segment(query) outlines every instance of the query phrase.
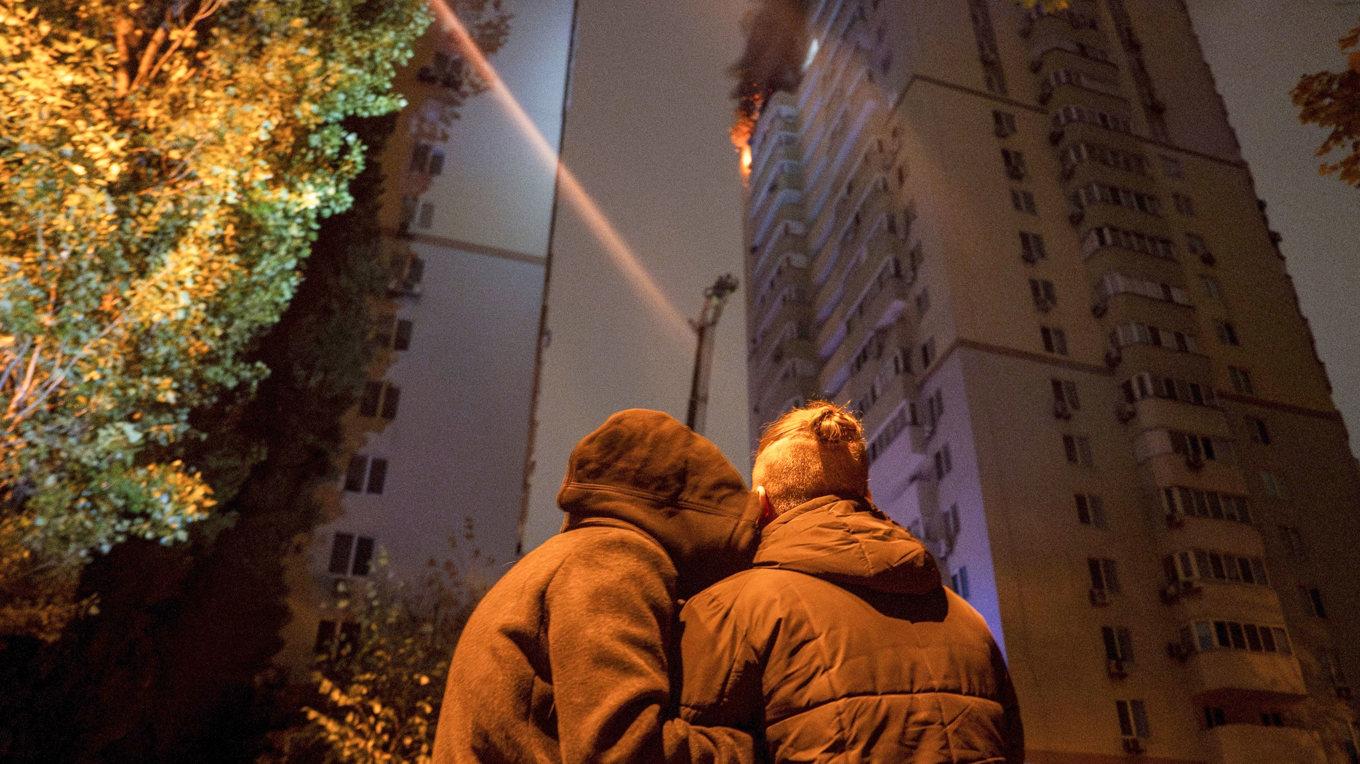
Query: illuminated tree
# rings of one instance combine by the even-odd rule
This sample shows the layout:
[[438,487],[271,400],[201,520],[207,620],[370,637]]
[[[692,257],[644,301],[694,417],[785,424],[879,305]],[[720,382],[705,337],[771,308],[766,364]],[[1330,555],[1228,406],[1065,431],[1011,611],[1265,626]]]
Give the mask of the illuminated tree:
[[[187,539],[190,525],[208,517],[215,500],[211,485],[181,457],[195,436],[189,414],[227,391],[248,391],[262,378],[263,365],[246,359],[253,338],[278,319],[291,297],[319,220],[348,206],[347,182],[362,168],[362,145],[339,124],[345,117],[380,115],[402,105],[389,83],[429,18],[419,0],[156,0],[148,1],[0,0],[0,297],[0,574],[0,629],[50,634],[71,613],[35,608],[55,588],[72,586],[81,561],[129,537],[172,543]],[[47,588],[34,598],[7,596]]]
[[347,622],[317,661],[315,702],[303,710],[307,721],[273,736],[277,755],[264,757],[262,761],[299,759],[376,764],[429,761],[450,658],[468,616],[490,583],[478,577],[492,563],[473,549],[460,564],[460,546],[474,539],[470,522],[461,539],[450,540],[454,557],[438,564],[431,560],[425,576],[414,582],[404,582],[394,576],[381,552],[369,578],[355,581],[340,604]]
[[[1303,76],[1292,92],[1293,101],[1300,110],[1300,120],[1306,124],[1315,124],[1331,130],[1315,154],[1324,160],[1319,169],[1322,174],[1336,174],[1345,183],[1360,187],[1360,25],[1348,32],[1339,42],[1341,53],[1349,51],[1348,68],[1340,72],[1325,71]],[[1326,159],[1338,150],[1343,153],[1332,161]]]

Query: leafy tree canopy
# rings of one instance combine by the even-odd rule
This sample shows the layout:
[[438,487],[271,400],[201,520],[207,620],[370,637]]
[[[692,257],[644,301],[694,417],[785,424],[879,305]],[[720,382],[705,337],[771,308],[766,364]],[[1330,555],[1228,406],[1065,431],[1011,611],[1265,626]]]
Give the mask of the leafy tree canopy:
[[[420,0],[0,0],[0,291],[0,549],[0,600],[13,607],[13,591],[131,537],[171,543],[187,539],[189,525],[207,517],[215,496],[203,476],[179,457],[194,435],[188,414],[228,390],[250,389],[263,375],[263,365],[246,360],[251,338],[278,319],[293,292],[320,218],[349,206],[348,183],[362,167],[362,145],[339,124],[346,117],[385,114],[403,105],[389,84],[429,17]],[[5,610],[0,628],[43,630],[51,623],[14,624]]]
[[1331,131],[1316,151],[1316,155],[1324,160],[1319,169],[1322,174],[1336,174],[1345,183],[1360,187],[1360,25],[1349,31],[1339,42],[1341,53],[1349,52],[1347,69],[1340,72],[1325,71],[1304,76],[1292,92],[1293,101],[1300,110],[1300,120],[1306,124],[1316,124]]

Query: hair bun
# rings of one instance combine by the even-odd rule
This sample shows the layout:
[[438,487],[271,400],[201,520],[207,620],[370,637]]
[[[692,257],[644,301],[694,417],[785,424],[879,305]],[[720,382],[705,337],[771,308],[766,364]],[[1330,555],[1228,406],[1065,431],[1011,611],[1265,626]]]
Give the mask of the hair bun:
[[828,407],[821,412],[812,420],[810,427],[814,435],[819,442],[825,444],[834,444],[848,442],[862,438],[862,428],[858,421],[842,409]]

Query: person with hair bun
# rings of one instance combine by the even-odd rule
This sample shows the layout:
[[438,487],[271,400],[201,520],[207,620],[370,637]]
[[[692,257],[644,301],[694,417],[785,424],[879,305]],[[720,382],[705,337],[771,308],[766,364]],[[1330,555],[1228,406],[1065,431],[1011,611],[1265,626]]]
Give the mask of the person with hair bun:
[[748,732],[771,761],[962,762],[1022,762],[1025,752],[1019,710],[1005,662],[982,617],[965,601],[942,585],[937,564],[921,542],[880,512],[871,501],[864,432],[858,418],[843,406],[821,400],[788,412],[762,431],[751,480],[763,506],[761,539],[751,569],[732,575],[688,600],[681,612],[681,715],[692,724],[734,728]]

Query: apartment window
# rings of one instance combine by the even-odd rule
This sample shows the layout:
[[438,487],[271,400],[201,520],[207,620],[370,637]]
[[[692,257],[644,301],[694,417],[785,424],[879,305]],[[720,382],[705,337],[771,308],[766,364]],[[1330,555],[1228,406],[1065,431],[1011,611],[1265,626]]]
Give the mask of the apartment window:
[[1231,385],[1235,392],[1247,395],[1255,395],[1254,387],[1249,370],[1240,367],[1228,366],[1228,372]]
[[1051,387],[1055,404],[1064,406],[1071,410],[1081,410],[1080,402],[1075,381],[1051,378]]
[[952,471],[952,460],[950,450],[947,443],[940,450],[935,453],[933,458],[935,473],[937,480],[941,479]]
[[1298,560],[1308,559],[1308,551],[1299,527],[1278,524],[1277,529],[1282,543],[1291,559]]
[[1320,590],[1316,587],[1304,586],[1300,586],[1299,588],[1306,612],[1315,617],[1325,619],[1327,615]]
[[396,319],[392,336],[392,349],[402,351],[409,349],[413,330],[413,322],[408,319]]
[[1032,193],[1028,191],[1017,189],[1011,189],[1010,193],[1012,205],[1015,210],[1027,213],[1033,215],[1037,215],[1037,210],[1034,197]]
[[924,316],[930,305],[930,300],[928,291],[925,287],[915,296],[915,304],[919,316]]
[[1265,445],[1271,444],[1272,440],[1270,432],[1268,427],[1264,420],[1251,416],[1246,416],[1245,419],[1250,438],[1255,442]]
[[1041,337],[1045,351],[1051,353],[1062,355],[1068,355],[1068,350],[1066,337],[1063,329],[1055,327],[1041,326]]
[[335,533],[327,571],[332,574],[346,576],[366,576],[370,571],[374,549],[374,539],[347,533]]
[[1193,233],[1186,234],[1187,248],[1189,252],[1207,262],[1212,260],[1212,254],[1205,240],[1200,236]]
[[1088,558],[1088,569],[1090,576],[1092,588],[1112,593],[1119,593],[1121,590],[1115,561],[1107,558]]
[[344,654],[350,651],[356,645],[360,636],[360,623],[353,621],[338,622],[334,620],[324,619],[319,622],[314,644],[314,653],[319,655],[338,654]]
[[1178,213],[1186,217],[1195,217],[1195,209],[1193,201],[1190,197],[1177,193],[1173,193],[1173,203]]
[[412,146],[411,160],[409,169],[418,172],[424,172],[428,164],[432,149],[431,145],[426,143],[418,142]]
[[1181,646],[1189,652],[1207,652],[1217,650],[1239,650],[1288,654],[1292,651],[1287,633],[1282,627],[1223,620],[1203,621],[1194,622],[1180,629],[1179,638]]
[[1348,686],[1347,678],[1334,651],[1324,648],[1317,650],[1317,657],[1322,675],[1333,687],[1344,687]]
[[1003,162],[1007,176],[1016,180],[1023,180],[1027,174],[1025,160],[1021,151],[1004,148],[1001,151]]
[[1207,274],[1201,274],[1200,279],[1203,290],[1206,295],[1215,300],[1222,301],[1222,292],[1220,283],[1214,277]]
[[1143,738],[1149,736],[1149,730],[1144,700],[1116,700],[1116,708],[1121,734],[1126,737],[1136,737]]
[[357,493],[382,494],[388,465],[386,458],[372,457],[361,454],[355,454],[351,458],[346,471],[344,491]]
[[1014,114],[997,110],[992,111],[995,133],[999,137],[1009,137],[1017,132],[1017,122]]
[[1094,527],[1104,529],[1108,527],[1102,497],[1092,494],[1085,494],[1079,493],[1074,495],[1078,519],[1080,523]]
[[1216,321],[1215,326],[1217,335],[1220,342],[1225,345],[1238,346],[1241,344],[1234,325],[1230,322],[1224,321]]
[[1033,303],[1042,311],[1049,311],[1056,303],[1056,291],[1052,281],[1045,279],[1032,279],[1029,282]]
[[1180,159],[1171,156],[1161,155],[1162,168],[1164,173],[1167,177],[1179,179],[1184,177],[1184,166]]
[[1163,505],[1168,515],[1179,515],[1192,516],[1205,519],[1226,520],[1250,524],[1252,519],[1244,496],[1216,492],[1182,486],[1167,486],[1162,489]]
[[966,566],[961,566],[958,570],[951,575],[951,588],[961,597],[966,600],[970,597],[968,572]]
[[943,517],[946,535],[950,538],[957,538],[961,530],[961,522],[958,504],[953,504]]
[[433,204],[429,202],[422,202],[420,207],[416,225],[420,228],[427,229],[432,227],[434,210]]
[[933,393],[926,397],[924,403],[926,418],[926,425],[928,429],[933,430],[939,422],[944,412],[943,401],[943,388],[937,388]]
[[1283,492],[1282,485],[1279,479],[1273,472],[1267,471],[1260,471],[1259,475],[1264,491],[1268,496],[1279,498],[1283,496]]
[[1089,438],[1084,436],[1063,435],[1063,445],[1067,460],[1070,463],[1088,467],[1094,466],[1092,447]]
[[445,162],[445,152],[441,149],[436,148],[431,150],[429,161],[426,172],[433,176],[442,174],[442,170]]
[[1034,263],[1038,260],[1046,258],[1046,250],[1042,236],[1038,234],[1023,231],[1019,233],[1022,257],[1026,262]]
[[1134,660],[1131,635],[1127,628],[1105,626],[1101,628],[1102,639],[1105,649],[1107,660],[1116,660],[1131,664]]
[[922,369],[928,368],[935,358],[935,351],[936,347],[934,338],[932,336],[921,346]]
[[1263,558],[1247,557],[1201,549],[1194,549],[1169,555],[1163,559],[1164,570],[1168,583],[1202,579],[1265,586],[1269,585]]
[[366,385],[359,404],[359,414],[364,417],[380,417],[389,421],[395,418],[400,396],[400,389],[396,386],[384,381],[368,381]]

